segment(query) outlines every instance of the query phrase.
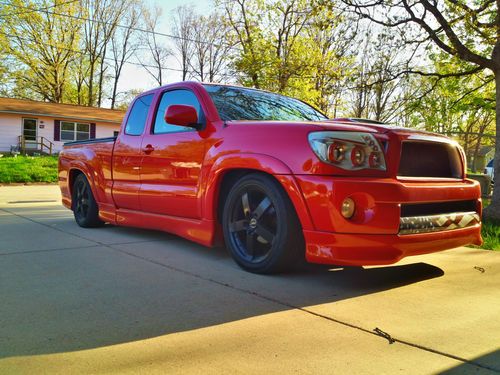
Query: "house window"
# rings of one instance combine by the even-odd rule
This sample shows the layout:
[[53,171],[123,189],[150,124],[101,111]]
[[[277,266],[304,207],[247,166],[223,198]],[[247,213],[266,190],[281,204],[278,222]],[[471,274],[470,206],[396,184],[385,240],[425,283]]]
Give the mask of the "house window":
[[61,121],[61,128],[60,137],[61,141],[69,141],[82,140],[86,140],[90,138],[90,124],[86,123],[81,123]]

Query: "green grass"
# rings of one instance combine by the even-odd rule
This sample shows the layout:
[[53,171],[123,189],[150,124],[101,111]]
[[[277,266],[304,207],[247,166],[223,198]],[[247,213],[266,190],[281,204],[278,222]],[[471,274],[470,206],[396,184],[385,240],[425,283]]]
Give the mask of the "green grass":
[[26,183],[43,182],[50,183],[58,181],[57,166],[58,161],[57,156],[23,156],[11,157],[5,156],[0,159],[0,183]]
[[483,221],[482,226],[482,235],[484,242],[481,248],[485,249],[494,250],[500,251],[500,223],[491,222]]
[[[482,220],[482,229],[483,245],[478,248],[500,251],[500,222],[495,222]],[[490,201],[489,199],[483,199],[483,209],[489,205]]]

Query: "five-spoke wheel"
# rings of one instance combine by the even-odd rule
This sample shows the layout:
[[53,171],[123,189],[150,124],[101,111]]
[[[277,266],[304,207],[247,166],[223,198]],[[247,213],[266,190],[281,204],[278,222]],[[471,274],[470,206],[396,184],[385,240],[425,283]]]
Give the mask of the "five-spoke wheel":
[[240,179],[231,190],[225,204],[223,214],[223,227],[226,244],[236,262],[244,269],[258,273],[269,273],[283,270],[290,265],[303,248],[300,226],[293,207],[289,199],[277,182],[272,177],[259,174],[250,174]]
[[91,190],[89,183],[83,174],[79,174],[74,181],[72,195],[72,207],[77,224],[82,227],[96,227],[102,225],[103,223],[99,218],[98,211],[98,207]]

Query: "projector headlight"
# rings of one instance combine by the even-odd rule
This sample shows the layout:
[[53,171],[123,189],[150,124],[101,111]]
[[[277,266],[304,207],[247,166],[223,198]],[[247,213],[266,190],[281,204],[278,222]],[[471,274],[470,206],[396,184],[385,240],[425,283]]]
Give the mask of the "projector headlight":
[[313,151],[318,157],[322,161],[336,166],[343,169],[348,170],[372,169],[385,171],[386,167],[384,151],[378,140],[370,133],[350,132],[322,131],[320,132],[313,132],[309,134],[309,142]]

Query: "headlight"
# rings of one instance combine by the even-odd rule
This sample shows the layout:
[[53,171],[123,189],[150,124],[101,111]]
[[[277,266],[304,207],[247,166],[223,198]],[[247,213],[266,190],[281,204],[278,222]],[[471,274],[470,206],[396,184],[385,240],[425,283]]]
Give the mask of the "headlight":
[[371,133],[349,132],[323,131],[321,132],[313,132],[309,134],[309,142],[312,149],[319,159],[325,162],[346,170],[374,169],[386,171],[386,167],[384,151],[378,140]]

